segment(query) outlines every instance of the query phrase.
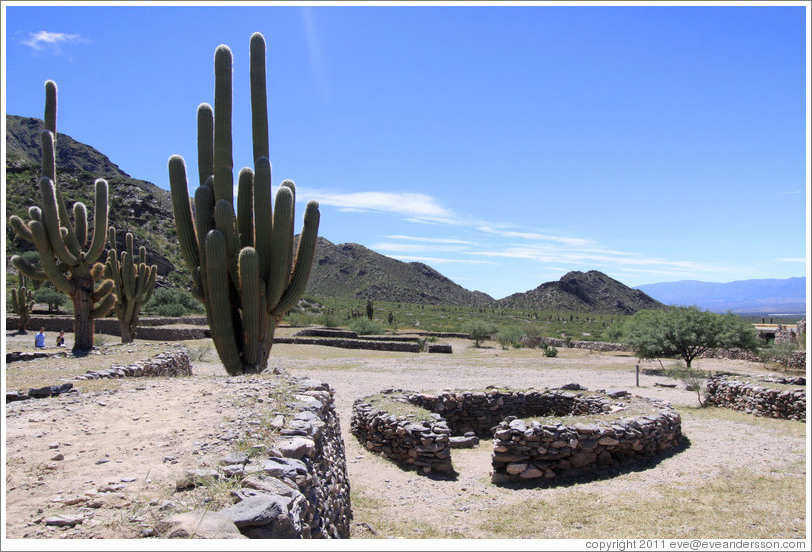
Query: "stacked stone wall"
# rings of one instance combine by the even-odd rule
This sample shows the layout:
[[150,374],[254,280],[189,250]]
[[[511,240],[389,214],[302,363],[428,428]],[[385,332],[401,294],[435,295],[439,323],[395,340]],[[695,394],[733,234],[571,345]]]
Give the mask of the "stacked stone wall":
[[[619,468],[629,463],[656,457],[678,446],[682,439],[680,415],[666,404],[651,401],[652,414],[627,419],[621,418],[610,422],[578,423],[571,425],[553,424],[510,418],[505,419],[494,431],[494,445],[492,481],[498,484],[512,483],[539,484]],[[637,396],[636,400],[648,401]]]
[[[351,431],[366,449],[402,465],[415,468],[425,474],[434,473],[448,474],[452,472],[450,436],[451,432],[446,422],[439,416],[434,416],[430,421],[415,421],[409,417],[391,415],[388,411],[373,407],[365,398],[355,400],[351,422]],[[394,400],[408,401],[413,392],[398,390],[389,390],[382,393]]]
[[128,377],[167,377],[192,376],[192,370],[190,354],[186,347],[180,347],[175,350],[160,353],[146,360],[137,362],[127,365],[112,365],[106,369],[89,371],[82,375],[76,377],[75,380],[81,380]]
[[494,446],[492,479],[494,483],[541,483],[619,467],[629,462],[652,457],[679,445],[682,439],[680,415],[665,403],[640,397],[629,399],[637,404],[642,402],[651,414],[628,418],[614,417],[609,421],[596,421],[586,424],[565,425],[522,420],[530,417],[599,415],[622,411],[627,404],[613,400],[628,396],[627,392],[583,394],[564,390],[516,391],[491,389],[484,391],[445,391],[436,395],[400,390],[388,390],[381,393],[391,399],[421,407],[431,412],[431,420],[418,422],[409,416],[396,416],[371,404],[369,398],[357,399],[353,407],[352,432],[366,448],[404,465],[416,466],[426,473],[452,473],[450,436],[474,433],[481,437],[494,437]]
[[[346,455],[339,422],[334,403],[334,390],[325,383],[314,380],[283,376],[292,389],[288,393],[293,397],[285,402],[286,412],[277,415],[276,437],[265,445],[266,454],[250,458],[237,454],[221,460],[221,470],[191,470],[176,484],[179,491],[191,487],[206,479],[232,478],[241,482],[241,487],[231,492],[237,503],[213,513],[216,519],[225,521],[230,533],[258,539],[296,538],[300,539],[349,538],[352,516],[349,481],[346,468]],[[190,519],[188,515],[181,514],[163,520],[155,527],[159,536],[169,536]],[[251,383],[274,387],[275,382],[255,380]],[[210,512],[198,512],[190,518],[194,521]],[[177,532],[178,536],[188,536],[187,532]]]
[[629,349],[622,344],[615,343],[592,341],[578,341],[572,340],[568,342],[563,339],[545,337],[541,340],[548,345],[563,348],[573,348],[593,350],[601,352],[624,351]]
[[[806,421],[806,399],[805,378],[754,378],[748,381],[724,375],[708,377],[706,397],[706,402],[712,405],[734,409],[758,416]],[[798,385],[795,389],[769,387],[774,383],[782,383],[788,385]]]

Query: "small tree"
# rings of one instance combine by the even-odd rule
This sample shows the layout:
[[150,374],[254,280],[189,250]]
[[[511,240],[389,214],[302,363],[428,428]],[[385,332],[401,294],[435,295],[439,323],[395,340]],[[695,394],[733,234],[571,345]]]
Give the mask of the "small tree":
[[640,311],[628,319],[623,328],[624,343],[642,359],[656,359],[678,355],[686,362],[686,368],[690,369],[692,360],[709,349],[722,348],[739,348],[752,351],[757,350],[756,332],[752,325],[741,318],[730,313],[723,315],[701,310],[695,306],[689,307],[674,307],[663,310],[650,310]]
[[44,286],[34,292],[34,298],[37,303],[47,304],[49,313],[59,312],[61,306],[67,302],[67,297],[50,286]]
[[369,320],[373,320],[374,312],[374,307],[373,302],[371,299],[367,299],[366,304],[366,315]]
[[475,342],[475,347],[480,347],[480,342],[490,338],[497,330],[494,325],[478,319],[477,320],[473,320],[464,325],[464,331],[469,334]]
[[517,326],[507,326],[499,329],[499,330],[495,337],[498,343],[499,343],[503,350],[508,350],[511,346],[518,347],[521,345],[521,340],[523,333]]

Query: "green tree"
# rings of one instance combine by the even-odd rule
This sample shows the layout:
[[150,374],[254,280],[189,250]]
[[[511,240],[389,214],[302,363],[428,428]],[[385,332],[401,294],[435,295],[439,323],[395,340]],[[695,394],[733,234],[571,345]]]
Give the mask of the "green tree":
[[640,311],[627,320],[623,328],[623,342],[641,359],[657,359],[676,355],[682,357],[689,370],[693,359],[710,349],[721,348],[739,348],[753,351],[757,350],[757,337],[753,326],[737,316],[730,313],[723,315],[701,310],[695,306],[689,307],[674,307],[663,310],[650,310]]
[[67,297],[50,286],[44,286],[34,292],[34,300],[38,303],[42,303],[47,304],[49,313],[58,312],[60,307],[67,302]]
[[477,319],[468,322],[463,326],[463,330],[470,335],[475,342],[475,347],[479,347],[481,342],[491,337],[497,330],[493,324]]

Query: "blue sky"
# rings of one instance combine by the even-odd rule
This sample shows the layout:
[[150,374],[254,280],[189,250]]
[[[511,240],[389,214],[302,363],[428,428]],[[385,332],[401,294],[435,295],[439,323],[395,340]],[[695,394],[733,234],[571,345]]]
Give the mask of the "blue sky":
[[213,55],[218,44],[229,44],[234,54],[234,167],[252,166],[248,69],[248,38],[257,30],[266,38],[271,151],[274,187],[287,177],[297,183],[297,222],[300,226],[304,201],[317,198],[321,205],[320,235],[335,243],[356,242],[399,260],[425,262],[463,286],[500,297],[534,288],[573,270],[599,270],[629,285],[688,279],[722,282],[753,278],[783,278],[807,274],[809,190],[807,64],[808,2],[779,6],[550,5],[494,6],[437,5],[311,6],[20,5],[6,1],[4,7],[4,109],[7,114],[42,117],[45,79],[53,79],[59,87],[58,131],[99,149],[129,174],[168,189],[167,158],[176,153],[186,158],[190,182],[196,182],[196,108],[200,102],[213,102]]

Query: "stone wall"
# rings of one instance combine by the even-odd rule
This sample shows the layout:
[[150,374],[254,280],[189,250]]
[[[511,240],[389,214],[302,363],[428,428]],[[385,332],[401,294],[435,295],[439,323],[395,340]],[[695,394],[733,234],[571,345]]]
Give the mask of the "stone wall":
[[[667,404],[638,396],[618,401],[629,394],[624,391],[584,394],[565,390],[517,391],[490,388],[484,391],[446,391],[436,394],[399,390],[387,390],[380,393],[390,399],[418,406],[431,412],[431,420],[418,422],[408,416],[396,416],[372,404],[369,397],[356,400],[353,409],[352,432],[366,448],[403,465],[416,467],[424,473],[453,473],[450,454],[452,436],[476,434],[481,437],[494,438],[492,479],[494,483],[542,483],[617,467],[629,462],[654,456],[679,445],[682,439],[680,415]],[[591,423],[568,425],[527,421],[521,419],[539,416],[574,416],[592,415]],[[635,403],[637,412],[642,407],[646,414],[627,418],[619,417],[630,403]],[[604,414],[611,415],[607,420],[595,420]]]
[[172,351],[162,352],[146,360],[127,365],[111,365],[108,369],[98,370],[92,370],[74,378],[74,380],[82,380],[129,377],[167,377],[192,376],[191,358],[187,348],[183,346]]
[[288,338],[280,337],[274,338],[274,343],[299,344],[304,344],[319,345],[351,349],[359,349],[398,352],[407,352],[420,353],[420,348],[419,343],[397,341],[396,342],[382,341],[370,341],[358,339],[314,338],[306,337],[292,337]]
[[568,345],[566,340],[562,339],[547,337],[542,338],[542,340],[549,345],[561,348],[573,348],[593,350],[602,352],[617,351],[624,351],[628,348],[619,343],[615,343],[592,341],[579,341],[571,340]]
[[[446,423],[439,415],[428,421],[415,421],[410,418],[391,415],[386,411],[374,407],[363,398],[355,400],[351,422],[351,431],[366,449],[390,459],[399,464],[417,469],[424,474],[436,473],[447,474],[452,472],[450,445],[449,438],[451,431]],[[400,390],[389,390],[382,393],[393,399],[408,402],[412,392],[405,391],[402,395]]]
[[[273,423],[277,436],[265,446],[265,453],[250,458],[244,454],[234,454],[221,460],[218,470],[190,470],[176,485],[179,491],[201,484],[207,479],[230,478],[241,482],[241,487],[231,492],[237,503],[216,512],[197,511],[174,515],[159,521],[155,530],[157,537],[187,537],[203,526],[218,525],[217,533],[199,535],[210,538],[256,538],[260,539],[295,538],[309,539],[324,538],[349,538],[352,515],[344,445],[341,435],[339,419],[334,406],[334,390],[326,383],[284,375],[280,377],[290,389],[285,393],[291,398],[285,402],[286,412],[277,413]],[[274,380],[252,380],[252,385],[263,385],[276,389]]]
[[[746,380],[723,375],[709,377],[707,383],[706,402],[716,406],[730,408],[758,416],[806,421],[806,401],[805,378],[754,378]],[[769,387],[774,383],[781,383],[799,386],[793,389]]]
[[513,483],[538,484],[601,472],[645,459],[654,458],[679,445],[682,441],[681,420],[678,413],[665,404],[636,397],[635,399],[651,403],[651,413],[636,417],[586,423],[565,424],[523,420],[510,417],[501,422],[494,432],[492,466],[492,481],[497,484]]

